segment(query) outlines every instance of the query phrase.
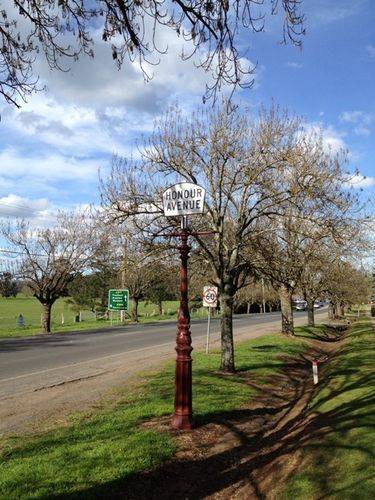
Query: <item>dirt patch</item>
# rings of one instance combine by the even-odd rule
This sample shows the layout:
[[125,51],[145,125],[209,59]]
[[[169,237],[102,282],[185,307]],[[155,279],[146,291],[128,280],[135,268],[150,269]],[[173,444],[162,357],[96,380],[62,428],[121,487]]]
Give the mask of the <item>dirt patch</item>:
[[[276,499],[279,486],[299,467],[301,460],[300,450],[311,436],[323,435],[330,423],[324,417],[309,414],[307,410],[314,392],[311,368],[312,358],[325,359],[320,369],[324,373],[324,365],[339,352],[343,342],[343,333],[331,328],[324,337],[313,341],[311,350],[306,355],[287,359],[283,372],[263,387],[261,394],[247,405],[237,410],[218,415],[208,423],[202,422],[190,433],[177,433],[178,451],[173,459],[157,470],[139,474],[127,479],[126,484],[112,485],[115,492],[110,498],[145,499],[247,499]],[[143,425],[163,429],[168,429],[169,419],[164,418]],[[247,383],[257,386],[256,381],[248,379]]]

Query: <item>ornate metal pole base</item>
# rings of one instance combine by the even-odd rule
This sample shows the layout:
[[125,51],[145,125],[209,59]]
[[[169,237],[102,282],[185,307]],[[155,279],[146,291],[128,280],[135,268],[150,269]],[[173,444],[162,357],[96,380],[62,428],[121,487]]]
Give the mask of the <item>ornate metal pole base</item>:
[[174,413],[171,424],[174,429],[187,430],[191,429],[193,425],[192,412],[192,364],[191,353],[192,349],[191,345],[190,316],[188,304],[188,278],[187,265],[189,253],[188,238],[188,232],[186,226],[183,226],[181,237],[181,245],[179,248],[181,261],[180,278],[180,303],[176,341],[176,348],[177,356],[176,360],[175,381]]
[[181,430],[189,430],[193,428],[192,407],[192,361],[190,357],[190,352],[181,355],[178,351],[176,362],[175,397],[174,414],[172,418],[171,424],[173,428]]

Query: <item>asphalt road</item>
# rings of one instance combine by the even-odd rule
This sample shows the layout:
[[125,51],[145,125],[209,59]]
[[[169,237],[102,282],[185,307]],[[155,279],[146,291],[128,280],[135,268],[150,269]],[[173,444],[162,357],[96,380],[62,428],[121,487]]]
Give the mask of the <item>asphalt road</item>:
[[[30,383],[34,381],[34,389],[41,385],[52,385],[57,384],[70,377],[75,378],[96,374],[105,365],[121,361],[122,356],[135,354],[139,356],[144,352],[170,345],[172,354],[177,323],[170,321],[150,324],[134,325],[113,329],[76,333],[53,334],[26,338],[6,339],[0,339],[0,398],[25,389]],[[255,332],[257,326],[274,323],[280,319],[280,313],[268,313],[270,314],[238,315],[234,317],[234,332],[253,329]],[[191,327],[193,341],[202,340],[206,337],[207,320],[194,320]],[[219,331],[219,319],[212,319],[211,325],[212,337],[217,338]],[[294,317],[302,319],[307,314],[299,312]]]

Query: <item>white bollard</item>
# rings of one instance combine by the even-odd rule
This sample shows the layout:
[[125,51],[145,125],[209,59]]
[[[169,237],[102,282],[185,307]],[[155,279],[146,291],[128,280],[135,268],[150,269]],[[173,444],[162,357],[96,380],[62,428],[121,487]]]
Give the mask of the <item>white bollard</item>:
[[313,376],[314,385],[316,385],[318,382],[318,364],[317,360],[313,360],[312,362]]

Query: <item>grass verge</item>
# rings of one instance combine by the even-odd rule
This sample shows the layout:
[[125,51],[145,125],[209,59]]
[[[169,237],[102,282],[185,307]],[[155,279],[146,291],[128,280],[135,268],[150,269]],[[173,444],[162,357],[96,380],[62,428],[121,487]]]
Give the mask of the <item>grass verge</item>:
[[[36,335],[41,333],[41,316],[42,310],[41,305],[34,297],[26,296],[20,294],[16,297],[4,298],[0,296],[0,338],[22,337]],[[57,332],[62,333],[76,331],[89,331],[94,329],[107,328],[114,326],[121,326],[120,317],[119,313],[114,312],[112,320],[101,319],[97,320],[94,313],[88,310],[81,310],[81,322],[75,322],[75,316],[78,314],[72,308],[65,298],[59,298],[52,307],[51,320],[51,326],[52,332]],[[163,315],[157,314],[157,309],[155,305],[149,302],[141,301],[139,305],[139,323],[145,323],[175,319],[177,314],[177,310],[179,305],[178,301],[163,301]],[[192,311],[192,318],[207,318],[207,309],[202,307]],[[24,316],[25,326],[21,327],[17,326],[17,319],[20,314]],[[132,320],[126,319],[125,324],[130,324]]]
[[338,499],[373,498],[375,494],[374,458],[375,454],[375,397],[374,392],[375,340],[374,329],[369,321],[353,324],[344,346],[326,367],[322,380],[317,387],[306,418],[310,418],[318,424],[310,426],[313,431],[302,452],[302,464],[289,480],[283,493],[277,498],[307,500],[311,499],[326,498]]
[[[175,449],[173,433],[148,429],[139,425],[152,418],[170,414],[172,409],[173,377],[174,363],[168,363],[162,370],[143,376],[141,381],[131,390],[124,390],[115,406],[75,416],[67,426],[35,437],[16,437],[2,442],[0,458],[0,495],[1,499],[71,498],[75,496],[82,498],[95,498],[95,489],[100,487],[101,498],[110,498],[114,493],[115,484],[121,483],[122,491],[127,477],[140,471],[152,469],[172,457]],[[281,357],[298,355],[306,350],[308,345],[304,338],[289,339],[278,335],[269,335],[238,345],[236,351],[237,373],[233,376],[224,376],[215,371],[219,365],[219,353],[213,353],[207,356],[202,353],[195,353],[193,366],[195,419],[199,423],[210,421],[215,415],[238,408],[256,394],[246,381],[256,376],[259,381],[279,372],[284,367]]]

